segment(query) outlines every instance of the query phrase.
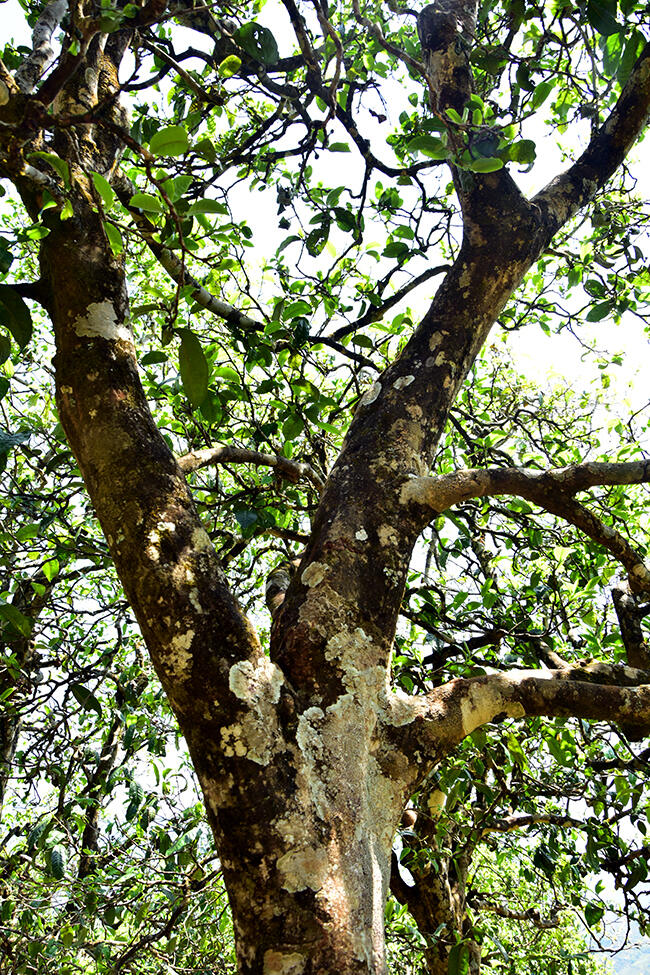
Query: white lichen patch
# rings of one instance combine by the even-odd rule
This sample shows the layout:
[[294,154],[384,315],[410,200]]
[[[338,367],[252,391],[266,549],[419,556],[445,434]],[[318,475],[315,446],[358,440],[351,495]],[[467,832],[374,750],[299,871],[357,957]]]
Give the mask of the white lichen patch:
[[324,884],[328,871],[328,857],[327,850],[322,847],[307,847],[290,851],[277,860],[277,867],[283,879],[283,887],[290,892],[295,892],[309,888],[314,891],[320,891]]
[[362,406],[367,406],[374,402],[381,393],[382,387],[380,382],[375,382],[366,392],[361,399],[359,405]]
[[345,664],[350,661],[357,665],[372,658],[370,652],[373,646],[372,640],[360,626],[353,631],[345,628],[331,638],[328,642],[325,653],[326,659],[331,660],[338,658]]
[[355,539],[361,541],[365,541],[368,539],[368,535],[365,529],[361,527],[355,534]]
[[417,421],[421,421],[423,416],[423,410],[419,405],[415,404],[408,404],[406,407],[406,411],[409,417],[413,420]]
[[267,657],[261,656],[256,663],[247,660],[236,663],[231,668],[229,674],[229,686],[232,693],[241,700],[250,704],[259,704],[265,699],[274,704],[279,700],[281,689],[284,682],[282,671]]
[[179,679],[186,679],[191,675],[192,659],[191,647],[195,634],[194,630],[190,629],[182,633],[180,633],[171,639],[166,660],[167,669]]
[[223,752],[226,757],[244,757],[247,753],[247,749],[246,745],[242,739],[242,726],[238,722],[230,726],[225,726],[220,729],[221,745]]
[[306,964],[306,957],[295,952],[286,953],[269,949],[264,953],[263,975],[300,975],[304,972]]
[[106,340],[115,341],[119,340],[132,343],[132,334],[130,328],[125,323],[120,323],[114,307],[109,300],[101,302],[95,302],[88,306],[86,314],[78,317],[73,324],[73,328],[76,334],[81,337],[102,338]]
[[424,505],[432,505],[433,500],[432,493],[434,478],[423,476],[414,476],[408,478],[403,485],[400,491],[400,504],[416,503]]
[[472,278],[470,267],[466,264],[462,272],[459,276],[458,283],[460,288],[464,288],[470,285]]
[[237,740],[240,744],[238,750],[234,741],[231,745],[234,755],[243,756],[259,765],[267,765],[271,759],[275,747],[285,745],[279,733],[275,705],[279,699],[284,679],[281,670],[266,657],[261,657],[257,662],[243,661],[236,664],[230,669],[229,686],[233,694],[248,705],[237,723],[238,733]]
[[382,718],[385,723],[395,727],[404,726],[411,723],[416,717],[422,713],[422,703],[419,699],[409,696],[404,692],[400,690],[396,690],[385,694],[383,701],[383,711]]
[[206,531],[201,527],[197,527],[192,532],[191,540],[193,551],[203,551],[212,549],[212,544]]
[[640,563],[632,568],[630,575],[635,578],[645,583],[650,583],[650,571],[644,564]]
[[433,819],[439,818],[445,806],[447,796],[446,793],[439,789],[436,789],[429,794],[427,801],[427,805],[429,813]]
[[493,720],[497,715],[502,714],[515,718],[525,716],[525,709],[520,702],[510,700],[502,694],[498,687],[487,683],[469,686],[467,695],[461,698],[460,705],[462,732],[465,737],[477,728]]
[[382,524],[377,530],[377,533],[380,544],[384,547],[396,544],[398,540],[398,536],[396,530],[392,527],[386,524]]
[[325,563],[317,562],[313,562],[304,570],[301,576],[301,582],[310,589],[320,584],[329,570],[329,566]]
[[408,386],[415,380],[415,376],[411,375],[407,375],[398,378],[393,384],[393,389],[399,390]]
[[198,614],[202,614],[204,611],[199,598],[198,589],[193,587],[189,594],[189,599],[191,604]]

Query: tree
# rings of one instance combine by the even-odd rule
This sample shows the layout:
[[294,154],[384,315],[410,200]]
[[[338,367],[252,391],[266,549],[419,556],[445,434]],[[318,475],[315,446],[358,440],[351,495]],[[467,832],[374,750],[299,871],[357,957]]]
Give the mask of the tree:
[[[30,12],[33,49],[5,49],[0,86],[0,174],[14,185],[29,223],[3,240],[8,283],[0,290],[6,360],[30,346],[30,300],[43,308],[53,328],[57,411],[146,647],[192,758],[232,909],[240,972],[379,972],[385,970],[384,917],[395,832],[409,797],[431,794],[431,773],[466,740],[467,798],[482,794],[486,815],[459,828],[466,862],[471,829],[499,831],[501,803],[518,793],[531,806],[550,791],[548,761],[529,779],[521,733],[511,732],[508,773],[499,780],[480,756],[504,745],[502,727],[479,733],[496,720],[523,719],[560,763],[570,748],[591,772],[599,761],[620,770],[626,803],[636,789],[629,773],[648,758],[634,749],[650,727],[646,624],[650,574],[635,528],[634,488],[650,481],[650,469],[638,442],[589,444],[588,425],[553,413],[481,375],[476,363],[495,321],[515,329],[526,316],[581,318],[573,294],[587,296],[590,322],[642,309],[648,278],[635,237],[644,220],[625,180],[627,156],[643,132],[650,108],[650,50],[643,4],[438,3],[421,11],[370,4],[337,10],[283,0],[267,26],[256,2],[211,10],[191,2],[88,5],[55,1]],[[460,851],[451,847],[441,884],[417,920],[429,940],[429,971],[478,970],[481,952],[468,921]],[[2,611],[10,654],[5,696],[17,701],[32,660],[31,623],[57,572],[32,575],[24,567]],[[533,166],[536,142],[523,130],[543,110],[560,132],[591,133],[560,174],[529,199],[517,185],[517,166]],[[249,194],[273,187],[284,240],[260,265],[253,227],[236,214],[242,183]],[[591,829],[591,864],[603,857],[635,894],[648,850],[612,850],[609,819]],[[90,874],[97,852],[91,772],[79,854]],[[579,740],[541,718],[612,722],[622,729]],[[429,307],[418,322],[389,310],[439,276]],[[419,659],[398,626],[400,616],[439,641]],[[11,707],[2,725],[2,760],[13,761],[19,712]],[[620,630],[613,636],[609,608],[595,617],[618,564],[626,576],[611,592]],[[121,724],[104,738],[96,770],[115,763]],[[555,541],[537,572],[522,565],[522,553]],[[462,611],[465,558],[481,595]],[[265,565],[271,626],[266,635],[257,583]],[[80,572],[85,536],[72,532],[69,572]],[[535,864],[550,877],[563,855],[557,843]],[[384,143],[381,127],[393,101],[405,107]],[[213,478],[206,470],[249,464],[252,472]],[[492,423],[493,409],[513,421],[504,442]],[[282,540],[282,556],[258,548],[265,533]],[[430,530],[429,561],[421,572],[418,540]],[[95,705],[81,682],[72,696],[89,712]],[[179,385],[166,349],[179,339]],[[358,160],[339,177],[335,162],[344,151]],[[4,454],[25,440],[20,429],[5,435]],[[567,826],[546,810],[528,822]],[[12,243],[28,278],[12,274]],[[381,254],[372,242],[378,226],[387,237]],[[53,874],[61,873],[60,852],[50,855]],[[433,877],[413,863],[416,881]]]

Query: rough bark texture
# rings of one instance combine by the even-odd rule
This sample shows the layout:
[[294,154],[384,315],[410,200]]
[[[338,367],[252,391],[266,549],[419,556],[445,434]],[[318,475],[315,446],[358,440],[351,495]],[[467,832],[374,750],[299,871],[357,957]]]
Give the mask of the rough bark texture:
[[[650,687],[637,687],[638,673],[628,673],[629,688],[594,682],[592,673],[536,672],[453,681],[421,700],[390,692],[390,653],[412,548],[434,504],[426,495],[404,496],[409,484],[427,475],[452,402],[503,306],[557,231],[618,167],[647,119],[650,102],[650,47],[646,47],[611,117],[576,164],[531,202],[524,198],[505,169],[485,176],[454,173],[464,214],[464,245],[402,354],[362,398],[338,459],[324,487],[310,542],[275,617],[269,659],[231,592],[192,501],[183,473],[153,422],[138,376],[124,268],[109,247],[85,172],[114,173],[120,157],[119,110],[113,105],[112,127],[87,126],[74,148],[64,130],[57,136],[56,151],[70,160],[73,219],[63,222],[53,210],[41,251],[41,271],[56,338],[56,388],[60,416],[149,651],[188,745],[201,787],[232,903],[241,972],[272,975],[384,973],[383,919],[393,836],[405,800],[429,769],[475,728],[500,716],[575,715],[641,723],[650,719]],[[468,57],[476,9],[474,3],[427,7],[419,22],[434,106],[462,108],[472,86]],[[83,75],[65,60],[47,82],[47,103],[56,95],[61,111],[83,111],[115,90],[116,65],[131,36],[126,30],[106,42],[91,33],[84,41],[90,68]],[[0,108],[4,174],[13,177],[30,212],[38,210],[41,191],[53,181],[25,162],[25,121],[38,144],[43,103],[31,101],[6,77],[7,99]],[[446,913],[462,929],[464,877],[450,874],[430,883],[422,909],[430,915]],[[448,943],[429,957],[431,972],[447,972]],[[570,501],[550,490],[545,505],[563,515]]]

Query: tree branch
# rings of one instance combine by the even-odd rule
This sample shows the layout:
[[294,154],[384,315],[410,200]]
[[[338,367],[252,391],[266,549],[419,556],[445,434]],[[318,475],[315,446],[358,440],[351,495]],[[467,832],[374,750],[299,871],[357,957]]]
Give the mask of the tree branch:
[[169,249],[155,239],[156,228],[142,212],[129,204],[135,188],[125,180],[114,186],[117,195],[121,202],[129,212],[149,249],[174,282],[180,286],[191,287],[191,297],[198,304],[212,314],[243,331],[263,331],[264,326],[233,306],[215,297],[188,272],[183,262]]
[[486,496],[515,495],[535,503],[547,511],[574,525],[613,554],[629,572],[631,589],[650,593],[650,571],[643,560],[622,535],[601,521],[597,516],[574,500],[572,496],[579,491],[595,486],[649,483],[650,479],[650,461],[619,463],[587,463],[544,472],[532,472],[524,468],[513,468],[457,471],[440,477],[413,477],[404,484],[401,494],[402,504],[418,504],[439,513],[462,501]]
[[309,464],[290,460],[279,455],[268,454],[248,449],[220,445],[190,452],[177,459],[178,466],[183,472],[187,473],[209,465],[244,463],[273,468],[277,470],[288,479],[295,482],[301,479],[308,479],[321,492],[324,481]]
[[647,123],[650,115],[650,42],[648,42],[639,56],[627,82],[608,118],[593,136],[586,150],[569,169],[551,181],[532,201],[545,215],[550,239],[556,231],[596,194],[621,164]]
[[[391,735],[424,771],[436,764],[474,730],[493,721],[538,716],[583,718],[638,726],[650,723],[650,675],[646,672],[637,672],[645,682],[636,686],[624,687],[592,682],[588,670],[581,673],[581,679],[572,679],[566,672],[529,670],[453,680],[418,699],[397,693],[390,695],[387,701],[388,725],[394,725]],[[570,673],[577,673],[579,668],[573,668]]]
[[529,922],[539,929],[549,929],[558,927],[560,922],[555,913],[544,919],[536,908],[519,911],[504,907],[496,902],[486,899],[486,895],[477,893],[468,896],[468,904],[476,911],[492,913],[500,917],[511,920],[519,920]]
[[22,93],[27,94],[32,92],[38,81],[53,61],[56,55],[51,45],[52,35],[58,27],[66,13],[68,8],[67,0],[52,0],[47,5],[38,19],[33,29],[32,36],[32,51],[19,66],[15,73],[15,80]]

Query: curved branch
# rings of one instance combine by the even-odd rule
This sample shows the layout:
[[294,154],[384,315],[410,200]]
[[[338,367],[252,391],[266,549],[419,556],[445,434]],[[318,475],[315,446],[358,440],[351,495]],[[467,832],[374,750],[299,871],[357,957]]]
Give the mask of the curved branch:
[[529,500],[577,527],[617,558],[629,573],[631,589],[650,593],[650,571],[643,560],[622,535],[604,523],[593,513],[574,500],[573,495],[579,491],[595,486],[650,483],[650,461],[622,463],[587,463],[544,472],[533,472],[523,468],[513,468],[457,471],[440,477],[414,477],[405,482],[401,492],[402,504],[416,504],[439,513],[462,501],[486,496],[513,495]]
[[556,231],[597,193],[621,164],[646,125],[650,116],[650,41],[641,53],[620,96],[607,119],[594,135],[585,151],[569,169],[550,182],[532,201],[545,213],[550,239]]
[[246,463],[275,469],[288,479],[294,482],[304,478],[308,480],[321,490],[324,482],[320,476],[309,464],[290,460],[279,455],[268,454],[248,449],[220,445],[212,447],[189,452],[177,459],[178,466],[183,472],[188,473],[203,467],[216,464],[225,464]]
[[32,34],[33,47],[31,52],[20,65],[15,73],[15,80],[21,91],[25,94],[31,93],[39,80],[55,58],[55,53],[51,45],[52,35],[58,27],[66,13],[68,8],[67,0],[53,0],[47,5],[35,24]]
[[[388,724],[394,726],[390,734],[423,771],[428,771],[478,727],[507,718],[523,718],[536,716],[559,717],[574,717],[640,726],[650,725],[650,675],[646,672],[636,672],[636,678],[645,681],[635,686],[624,687],[591,682],[589,672],[573,668],[571,674],[580,673],[581,679],[574,679],[563,671],[513,671],[507,674],[491,674],[474,678],[453,680],[421,698],[411,698],[395,693],[388,698]],[[633,669],[624,668],[626,674]]]

